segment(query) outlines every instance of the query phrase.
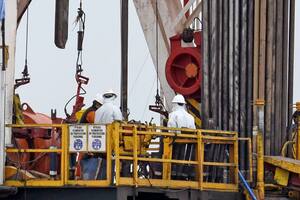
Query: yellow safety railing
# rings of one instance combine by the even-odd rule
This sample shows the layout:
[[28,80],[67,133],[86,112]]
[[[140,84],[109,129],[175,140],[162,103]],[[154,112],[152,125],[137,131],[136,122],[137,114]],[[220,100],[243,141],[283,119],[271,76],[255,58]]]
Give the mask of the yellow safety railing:
[[238,138],[239,141],[243,141],[247,142],[248,156],[249,173],[248,177],[247,182],[251,182],[249,183],[253,182],[253,162],[252,147],[252,142],[251,138]]
[[[105,154],[106,160],[106,177],[105,179],[97,180],[87,180],[75,179],[71,180],[69,172],[70,154],[73,153],[69,151],[69,144],[70,143],[66,144],[66,152],[67,152],[65,156],[66,157],[65,162],[66,169],[65,180],[65,184],[68,185],[80,186],[93,187],[106,187],[111,185],[112,175],[112,159],[111,154],[112,156],[111,141],[111,137],[106,137],[106,152],[101,154]],[[107,126],[106,131],[107,129],[107,135],[111,135],[111,126]],[[67,134],[67,139],[68,143],[70,141],[69,136],[69,134]],[[82,153],[91,153],[87,151],[83,152],[79,152]]]
[[[4,184],[8,186],[17,186],[15,187],[27,186],[46,187],[48,186],[53,187],[57,186],[55,187],[63,186],[64,184],[64,180],[66,169],[65,162],[66,151],[65,147],[67,142],[67,134],[68,132],[67,125],[63,124],[28,124],[24,125],[7,125],[8,127],[15,128],[57,128],[61,129],[61,147],[56,149],[32,149],[28,148],[24,149],[16,148],[6,148],[6,153],[16,153],[20,155],[20,154],[25,153],[56,153],[60,154],[60,171],[58,179],[50,179],[42,178],[38,179],[34,178],[35,179],[26,178],[26,177],[20,180],[12,180],[6,179]],[[6,166],[5,173],[5,174],[9,173],[9,170]],[[25,170],[24,172],[26,176],[27,171]],[[19,173],[18,170],[17,173]]]
[[[238,137],[237,132],[205,130],[179,129],[162,127],[152,127],[132,125],[124,125],[116,123],[114,125],[112,137],[114,138],[114,150],[116,170],[116,186],[123,185],[121,186],[129,185],[138,187],[141,186],[150,186],[172,188],[190,188],[204,190],[238,191]],[[217,144],[228,145],[228,153],[229,155],[228,162],[220,162],[204,161],[205,154],[204,151],[206,144]],[[204,180],[204,168],[209,166],[220,167],[229,167],[229,173],[232,179],[232,183],[223,183],[209,182]],[[194,160],[172,159],[172,149],[175,137],[176,139],[175,143],[190,144],[194,144],[194,150],[196,155]],[[197,170],[193,180],[176,180],[172,179],[172,165],[176,164],[191,165]],[[142,175],[138,173],[143,162],[150,163],[162,163],[162,174],[160,178],[155,178],[148,176]],[[163,150],[161,158],[153,158],[149,152],[143,150],[148,148],[151,142],[144,140],[147,136],[150,138],[162,137],[162,142]],[[132,163],[132,168],[130,177],[121,175],[123,162],[128,162]],[[131,143],[131,151],[124,151],[124,144]],[[177,133],[179,132],[184,132],[185,134]],[[129,141],[124,141],[124,139]]]
[[[39,128],[57,128],[61,130],[61,144],[59,148],[53,149],[32,149],[28,148],[24,149],[16,148],[7,148],[5,153],[16,153],[20,154],[25,153],[56,153],[60,155],[60,173],[54,178],[19,178],[18,180],[14,180],[6,179],[4,184],[8,186],[13,186],[20,187],[24,186],[35,187],[59,187],[67,185],[85,186],[92,187],[106,187],[111,185],[111,145],[110,137],[106,137],[106,151],[105,153],[107,162],[106,171],[106,178],[103,180],[71,180],[69,172],[70,166],[70,154],[75,152],[69,152],[69,125],[65,124],[28,124],[24,125],[7,125],[7,127],[16,128],[28,128],[32,129]],[[11,170],[10,166],[6,166],[6,174],[11,174],[10,170]],[[110,125],[107,128],[107,133],[110,134]],[[26,169],[22,171],[26,174],[30,172],[26,170]],[[88,153],[87,151],[80,153]]]
[[[87,187],[106,187],[112,185],[119,186],[123,186],[177,188],[187,188],[203,190],[238,191],[238,136],[237,132],[194,129],[181,129],[142,125],[136,124],[114,123],[106,127],[106,152],[104,154],[106,158],[106,178],[103,180],[71,180],[69,172],[70,164],[70,153],[69,147],[70,141],[69,134],[69,125],[65,124],[55,124],[9,125],[9,127],[16,128],[57,128],[61,130],[61,146],[56,149],[29,149],[7,148],[6,153],[57,153],[60,157],[60,172],[55,179],[41,179],[5,180],[5,185],[20,187],[24,186],[41,187],[60,187],[69,185]],[[226,158],[219,162],[206,159],[207,155],[205,149],[210,145],[224,145],[226,152]],[[228,177],[227,181],[219,182],[208,180],[209,172],[207,169],[212,167],[227,169],[226,173]],[[175,145],[189,145],[184,148],[190,148],[195,154],[191,153],[189,158],[174,157]],[[194,173],[187,178],[176,178],[173,173],[173,168],[182,166],[186,169],[191,169]],[[129,174],[125,175],[126,164],[129,165]],[[154,165],[158,166],[155,171],[150,173],[151,169]],[[87,151],[82,153],[88,153]]]

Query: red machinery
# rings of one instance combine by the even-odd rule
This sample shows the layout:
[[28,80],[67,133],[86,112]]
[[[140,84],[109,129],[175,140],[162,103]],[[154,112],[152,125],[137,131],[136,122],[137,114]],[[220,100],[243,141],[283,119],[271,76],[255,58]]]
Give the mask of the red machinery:
[[[18,148],[23,149],[49,149],[51,145],[59,148],[61,145],[61,130],[54,128],[40,127],[42,128],[12,128],[14,145]],[[45,174],[49,174],[50,166],[50,159],[49,154],[37,153],[7,153],[8,162],[17,167],[18,168],[29,170],[34,170]],[[40,113],[35,113],[32,109],[28,104],[24,103],[21,108],[22,108],[23,120],[25,124],[59,124],[63,122],[63,120],[55,117],[53,113],[51,117]]]
[[195,46],[191,47],[182,47],[182,40],[185,40],[185,34],[179,34],[174,36],[170,38],[171,52],[166,64],[166,78],[170,86],[174,91],[183,95],[189,98],[200,99],[202,72],[201,74],[202,64],[202,59],[200,51],[201,49],[201,43],[202,37],[201,32],[197,31],[198,32],[192,31],[194,32],[189,32],[189,44],[193,44],[192,41],[194,41]]

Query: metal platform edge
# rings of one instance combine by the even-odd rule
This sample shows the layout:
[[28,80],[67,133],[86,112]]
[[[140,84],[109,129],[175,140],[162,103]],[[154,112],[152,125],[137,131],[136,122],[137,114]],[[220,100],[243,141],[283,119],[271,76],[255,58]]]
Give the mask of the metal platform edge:
[[18,200],[28,199],[29,200],[40,200],[41,198],[45,200],[61,200],[59,199],[68,200],[78,200],[87,199],[92,200],[97,199],[122,200],[137,200],[141,199],[146,200],[152,200],[157,199],[164,200],[208,200],[206,199],[212,200],[216,199],[229,200],[238,200],[243,199],[243,195],[239,193],[229,192],[202,191],[190,189],[173,190],[169,189],[153,188],[147,188],[139,187],[141,188],[129,187],[111,187],[99,188],[77,187],[46,188],[24,187],[18,189],[17,193],[13,194],[1,199]]

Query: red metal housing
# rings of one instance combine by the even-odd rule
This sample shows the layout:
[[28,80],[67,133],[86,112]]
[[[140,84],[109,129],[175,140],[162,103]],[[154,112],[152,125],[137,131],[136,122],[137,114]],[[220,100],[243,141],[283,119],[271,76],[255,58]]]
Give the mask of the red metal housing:
[[201,72],[202,68],[202,60],[200,51],[201,49],[201,32],[194,32],[194,39],[195,47],[182,47],[182,36],[179,34],[174,36],[170,38],[171,52],[166,64],[165,73],[166,71],[166,78],[170,86],[174,91],[183,95],[190,98],[200,99],[202,74]]

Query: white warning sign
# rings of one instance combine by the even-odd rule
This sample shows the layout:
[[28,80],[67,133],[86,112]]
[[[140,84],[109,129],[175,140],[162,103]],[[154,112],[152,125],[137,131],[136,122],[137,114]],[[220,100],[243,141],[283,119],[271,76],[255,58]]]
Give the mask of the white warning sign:
[[87,129],[86,125],[70,125],[69,128],[70,139],[69,146],[69,151],[74,152],[87,151]]
[[105,152],[106,150],[106,126],[104,125],[89,125],[88,128],[88,151],[95,152]]

